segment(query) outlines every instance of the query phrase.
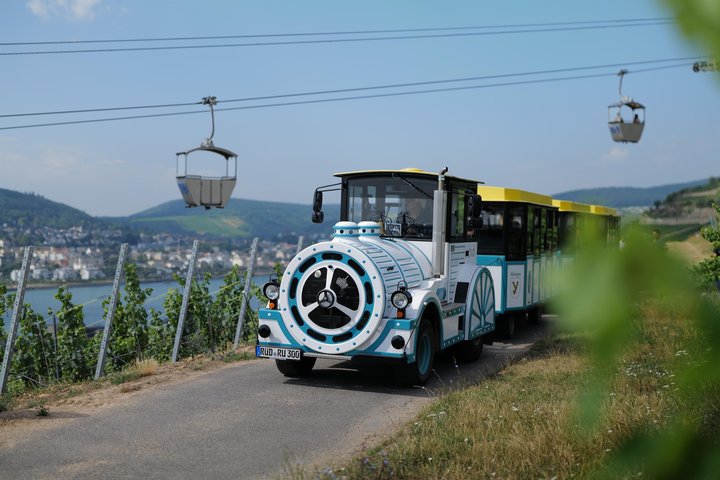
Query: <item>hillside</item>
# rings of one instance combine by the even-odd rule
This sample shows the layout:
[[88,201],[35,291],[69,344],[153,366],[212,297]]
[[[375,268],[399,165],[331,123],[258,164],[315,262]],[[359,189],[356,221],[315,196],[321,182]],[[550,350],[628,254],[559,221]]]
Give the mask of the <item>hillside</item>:
[[681,189],[668,194],[664,200],[656,202],[653,208],[647,212],[648,216],[655,219],[661,219],[672,220],[680,218],[688,219],[702,223],[707,223],[708,219],[715,216],[715,212],[712,206],[714,202],[720,203],[720,178],[711,178],[701,185]]
[[224,209],[186,208],[181,200],[167,202],[123,219],[117,219],[128,225],[142,229],[175,233],[204,233],[212,236],[229,237],[239,237],[258,236],[269,239],[287,235],[328,235],[331,227],[339,217],[339,205],[328,205],[324,207],[326,222],[319,225],[311,223],[311,207],[307,205],[239,199],[233,198]]
[[705,179],[691,182],[665,185],[645,188],[627,187],[610,187],[576,190],[551,195],[555,198],[586,203],[603,205],[615,208],[619,208],[635,206],[652,206],[656,202],[661,201],[674,192],[688,188],[698,187],[707,184],[709,180]]
[[22,193],[5,189],[0,189],[0,223],[21,228],[43,227],[66,228],[77,226],[90,227],[94,225],[106,225],[103,221],[95,218],[82,211],[61,203],[55,202],[33,193]]

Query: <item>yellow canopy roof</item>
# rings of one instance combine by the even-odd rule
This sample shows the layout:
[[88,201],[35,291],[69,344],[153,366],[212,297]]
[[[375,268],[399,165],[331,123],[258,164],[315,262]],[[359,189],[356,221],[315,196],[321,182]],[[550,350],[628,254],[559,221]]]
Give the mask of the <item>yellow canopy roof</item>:
[[484,201],[517,202],[534,204],[544,206],[553,207],[553,199],[549,196],[535,193],[522,190],[502,187],[479,185],[477,191]]

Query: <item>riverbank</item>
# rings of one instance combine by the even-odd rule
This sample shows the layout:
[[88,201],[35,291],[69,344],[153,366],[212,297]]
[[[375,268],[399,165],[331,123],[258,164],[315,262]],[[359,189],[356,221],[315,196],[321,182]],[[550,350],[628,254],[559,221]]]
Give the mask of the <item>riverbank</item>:
[[[96,280],[80,280],[64,282],[28,282],[25,289],[32,290],[50,288],[56,289],[62,286],[67,288],[80,287],[104,286],[113,284],[114,279],[100,279]],[[164,283],[175,282],[172,277],[156,278],[140,278],[140,284]],[[17,283],[0,282],[0,285],[4,285],[9,293],[17,291]],[[264,269],[259,271],[254,272],[253,277],[264,277],[269,275],[274,272],[271,270]],[[222,278],[229,272],[210,272],[214,279]],[[243,273],[242,278],[245,278]]]

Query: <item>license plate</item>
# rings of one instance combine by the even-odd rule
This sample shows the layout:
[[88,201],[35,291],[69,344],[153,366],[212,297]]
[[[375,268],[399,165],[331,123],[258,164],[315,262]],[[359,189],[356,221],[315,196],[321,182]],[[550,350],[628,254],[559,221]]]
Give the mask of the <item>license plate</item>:
[[301,358],[301,352],[299,349],[295,349],[279,347],[274,347],[256,346],[256,357],[271,358],[281,360],[292,360],[299,361]]

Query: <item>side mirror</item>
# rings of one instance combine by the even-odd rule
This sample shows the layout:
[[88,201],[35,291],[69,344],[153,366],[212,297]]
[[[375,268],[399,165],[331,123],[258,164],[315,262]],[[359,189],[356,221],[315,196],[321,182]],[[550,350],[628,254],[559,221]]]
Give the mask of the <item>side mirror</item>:
[[312,223],[322,223],[324,220],[324,215],[322,211],[323,195],[322,191],[317,190],[314,192],[313,203],[313,207]]
[[482,198],[478,195],[470,195],[465,198],[466,208],[466,222],[467,228],[482,228],[483,223],[481,215],[482,209]]
[[316,212],[320,212],[322,208],[323,198],[323,192],[318,190],[317,189],[314,193],[313,204],[313,211]]

